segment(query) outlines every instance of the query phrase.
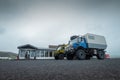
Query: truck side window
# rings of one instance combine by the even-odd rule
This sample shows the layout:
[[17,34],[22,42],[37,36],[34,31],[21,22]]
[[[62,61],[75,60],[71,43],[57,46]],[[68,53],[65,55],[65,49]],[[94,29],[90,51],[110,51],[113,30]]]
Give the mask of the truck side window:
[[81,38],[81,41],[84,41],[84,38]]
[[67,43],[70,44],[70,41]]
[[82,40],[81,36],[80,38],[79,36],[79,42],[83,41]]
[[94,40],[95,39],[94,36],[90,35],[89,34],[88,38]]

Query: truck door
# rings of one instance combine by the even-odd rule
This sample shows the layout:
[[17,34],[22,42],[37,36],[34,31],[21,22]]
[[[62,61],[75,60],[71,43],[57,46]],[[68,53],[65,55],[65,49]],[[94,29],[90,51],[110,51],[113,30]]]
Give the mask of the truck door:
[[85,40],[85,38],[80,38],[78,39],[82,41],[80,41],[80,46],[84,47],[82,48],[87,48],[87,44]]

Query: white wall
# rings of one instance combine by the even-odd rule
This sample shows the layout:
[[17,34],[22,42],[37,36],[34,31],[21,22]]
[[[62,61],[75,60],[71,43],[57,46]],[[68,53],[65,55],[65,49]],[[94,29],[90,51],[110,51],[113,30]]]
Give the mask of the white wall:
[[[54,52],[52,50],[52,55],[50,58],[50,53],[51,51],[49,50],[43,50],[37,49],[39,50],[27,49],[23,49],[19,50],[19,59],[25,59],[25,55],[28,50],[30,57],[30,59],[34,59],[35,55],[36,56],[36,59],[54,59]],[[34,55],[32,55],[33,53]]]

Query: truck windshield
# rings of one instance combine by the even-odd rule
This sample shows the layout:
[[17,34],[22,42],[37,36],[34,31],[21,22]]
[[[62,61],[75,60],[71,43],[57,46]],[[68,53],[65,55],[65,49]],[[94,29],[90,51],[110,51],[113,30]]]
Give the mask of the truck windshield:
[[78,42],[78,38],[71,40],[70,43],[71,44]]
[[58,50],[64,50],[64,46],[61,46],[56,49]]
[[57,50],[61,50],[61,47],[58,47]]
[[79,38],[76,38],[70,41],[70,44],[76,43],[81,41],[81,37],[77,37]]

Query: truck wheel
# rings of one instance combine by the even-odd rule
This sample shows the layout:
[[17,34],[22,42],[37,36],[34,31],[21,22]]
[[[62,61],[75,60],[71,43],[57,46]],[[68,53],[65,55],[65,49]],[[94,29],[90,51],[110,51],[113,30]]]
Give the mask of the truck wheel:
[[59,54],[58,57],[58,59],[63,60],[64,58],[64,54]]
[[78,50],[76,53],[77,57],[79,60],[83,60],[86,59],[86,52],[85,54],[84,50]]
[[73,60],[73,55],[69,54],[66,55],[67,60]]
[[97,56],[97,58],[102,60],[103,59],[105,58],[105,54],[104,51],[98,51]]

